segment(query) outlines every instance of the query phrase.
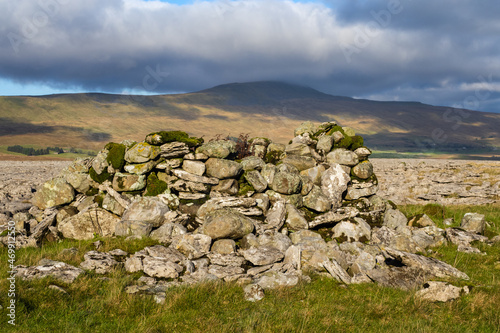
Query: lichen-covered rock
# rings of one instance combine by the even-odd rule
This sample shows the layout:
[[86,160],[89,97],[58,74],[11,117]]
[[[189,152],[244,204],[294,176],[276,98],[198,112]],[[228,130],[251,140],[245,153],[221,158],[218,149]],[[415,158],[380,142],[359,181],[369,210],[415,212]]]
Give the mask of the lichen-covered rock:
[[236,252],[236,242],[232,239],[217,239],[212,245],[211,249],[211,253],[226,255],[231,254]]
[[355,223],[343,221],[334,226],[332,229],[333,234],[332,237],[341,241],[356,242],[360,241],[361,242],[369,241],[371,237],[371,229],[369,225],[364,221],[362,219],[358,218]]
[[73,283],[84,271],[81,269],[67,264],[63,262],[55,261],[47,259],[41,259],[36,266],[27,267],[22,265],[15,266],[16,276],[24,280],[39,279],[47,277],[51,277],[64,283]]
[[196,151],[198,153],[203,153],[210,157],[218,158],[223,159],[227,158],[228,156],[236,153],[236,144],[234,141],[226,140],[217,140],[215,141],[208,142],[197,148]]
[[327,196],[330,201],[332,205],[332,209],[339,207],[342,200],[342,195],[347,188],[347,186],[350,180],[349,176],[338,163],[331,164],[329,169],[324,172],[321,179],[321,189],[323,193]]
[[264,192],[267,188],[268,184],[264,177],[263,177],[259,171],[255,170],[249,170],[251,171],[247,171],[243,174],[248,183],[258,192]]
[[377,193],[378,187],[378,181],[370,179],[366,181],[360,181],[356,179],[353,179],[347,188],[347,192],[344,199],[351,200],[356,200],[363,197],[369,197]]
[[271,264],[279,261],[284,258],[284,253],[274,247],[265,246],[253,247],[246,250],[240,250],[245,259],[252,263],[253,265],[258,266],[262,266]]
[[99,274],[104,274],[108,273],[115,267],[119,266],[120,264],[111,254],[95,251],[90,251],[84,254],[84,261],[80,265],[80,267],[86,270],[92,270]]
[[175,223],[167,222],[163,224],[163,225],[151,232],[150,237],[155,240],[160,241],[158,242],[167,244],[171,243],[172,239],[180,235],[187,233],[187,229],[182,225]]
[[186,256],[190,259],[196,259],[200,258],[209,253],[212,240],[210,236],[203,234],[182,234],[182,235],[175,237],[172,242],[171,246],[178,251]]
[[331,151],[327,156],[327,162],[331,164],[339,164],[349,166],[354,166],[358,164],[359,163],[359,159],[358,155],[351,151],[344,148],[336,148]]
[[182,169],[188,172],[196,175],[201,176],[205,173],[205,169],[206,169],[205,163],[199,161],[185,160],[183,162]]
[[300,171],[312,168],[316,166],[317,162],[315,158],[310,156],[302,156],[289,154],[281,161],[284,163],[292,165],[296,167]]
[[203,233],[209,236],[213,239],[222,239],[226,238],[233,239],[238,239],[250,233],[254,230],[254,225],[251,219],[231,208],[223,208],[212,211],[205,215],[205,222],[203,226]]
[[484,232],[486,224],[485,217],[483,214],[473,213],[466,213],[463,217],[461,223],[461,227],[465,230],[470,232],[474,232],[482,235]]
[[170,210],[167,204],[166,204],[160,199],[156,197],[138,197],[130,204],[128,208],[124,213],[122,217],[122,221],[139,221],[151,223],[153,227],[158,227],[162,225],[164,221],[164,217],[165,213],[169,212]]
[[333,136],[329,135],[322,135],[318,140],[318,142],[315,148],[323,153],[329,153],[331,150],[333,146],[335,138]]
[[332,207],[332,203],[330,199],[325,195],[319,186],[314,185],[311,191],[307,195],[303,197],[303,202],[304,206],[317,212],[325,212],[329,211]]
[[216,158],[210,158],[205,162],[206,168],[206,174],[211,177],[214,177],[220,179],[234,178],[238,176],[242,171],[242,167],[240,163],[233,161],[224,159]]
[[119,217],[101,208],[94,208],[77,214],[66,219],[63,224],[58,225],[58,229],[62,234],[66,238],[81,240],[85,240],[94,238],[94,235],[99,235],[105,237],[109,237],[113,235],[115,231],[116,224],[120,221]]
[[239,184],[237,180],[233,179],[223,179],[225,180],[220,180],[218,185],[212,187],[212,190],[217,192],[224,193],[231,195],[235,195],[238,194],[239,190]]
[[36,192],[33,197],[32,203],[39,208],[43,210],[47,208],[58,206],[70,203],[75,199],[75,195],[73,187],[66,182],[63,178],[55,178],[51,180],[44,183]]
[[115,236],[127,236],[148,237],[153,229],[152,223],[143,221],[138,221],[122,220],[116,224],[115,229]]
[[315,185],[321,186],[321,179],[323,174],[326,170],[325,166],[321,164],[315,167],[301,171],[300,174],[306,176],[308,176]]
[[149,161],[145,163],[135,164],[128,164],[124,166],[124,170],[128,173],[132,174],[141,175],[148,173],[154,168],[157,163],[157,162],[153,161]]
[[117,172],[113,178],[113,189],[118,192],[133,191],[143,190],[146,186],[146,175],[142,175],[132,174]]
[[156,146],[153,146],[145,142],[138,142],[125,152],[125,160],[130,163],[144,163],[150,160],[154,160],[160,153],[160,148]]
[[313,136],[316,132],[317,130],[315,124],[309,121],[306,121],[297,127],[294,131],[294,137],[307,133],[310,135],[308,136]]
[[260,170],[264,167],[265,163],[263,159],[257,156],[248,156],[244,158],[243,158],[241,162],[241,163],[243,170],[247,171],[252,170]]
[[282,194],[292,194],[299,193],[301,189],[301,185],[302,181],[300,175],[288,172],[277,172],[274,176],[271,184],[271,188],[275,191]]
[[363,161],[353,167],[351,171],[355,176],[361,179],[366,179],[370,178],[373,174],[373,165],[368,161]]
[[302,213],[293,205],[287,203],[286,208],[287,212],[286,223],[291,229],[295,230],[308,229],[308,223],[306,219]]

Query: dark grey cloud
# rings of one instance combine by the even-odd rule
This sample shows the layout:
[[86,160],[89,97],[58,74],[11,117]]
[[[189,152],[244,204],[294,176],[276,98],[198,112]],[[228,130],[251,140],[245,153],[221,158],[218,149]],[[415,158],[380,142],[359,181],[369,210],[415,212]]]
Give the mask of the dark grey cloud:
[[56,87],[76,87],[90,91],[163,93],[168,92],[194,91],[225,83],[264,80],[283,80],[311,86],[327,93],[383,100],[416,100],[436,105],[465,106],[477,110],[500,111],[500,42],[500,24],[496,17],[500,4],[492,0],[476,2],[462,0],[422,1],[411,0],[329,1],[302,3],[280,0],[254,0],[198,2],[188,6],[179,6],[162,2],[133,0],[76,1],[64,0],[1,1],[0,9],[0,77],[23,83],[37,82]]

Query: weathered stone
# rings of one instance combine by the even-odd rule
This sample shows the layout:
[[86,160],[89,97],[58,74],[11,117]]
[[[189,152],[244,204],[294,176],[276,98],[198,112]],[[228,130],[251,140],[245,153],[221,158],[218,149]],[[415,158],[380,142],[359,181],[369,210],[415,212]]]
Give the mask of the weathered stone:
[[479,249],[471,246],[471,242],[476,241],[484,242],[488,240],[488,238],[484,236],[478,234],[474,232],[470,232],[455,228],[447,228],[445,231],[445,235],[448,240],[454,244],[459,246],[458,247],[457,251],[461,252],[470,253],[480,253]]
[[244,158],[243,158],[241,162],[241,163],[243,170],[247,171],[252,170],[261,170],[265,165],[263,159],[257,156],[248,156]]
[[401,227],[406,227],[408,223],[408,220],[404,214],[400,211],[396,209],[390,209],[385,212],[383,225],[387,227],[395,230]]
[[355,176],[361,179],[366,179],[370,178],[373,174],[373,165],[368,161],[363,161],[353,167],[351,171]]
[[217,276],[218,278],[228,280],[228,278],[238,275],[238,276],[244,273],[245,271],[243,268],[235,266],[226,266],[214,265],[210,265],[208,268],[208,273]]
[[171,245],[180,252],[187,256],[190,259],[195,259],[200,258],[208,253],[210,250],[212,239],[211,237],[203,234],[184,234],[174,238]]
[[294,137],[307,133],[310,135],[308,136],[313,136],[316,131],[316,127],[313,122],[307,121],[298,126],[294,131]]
[[189,181],[207,184],[213,185],[217,185],[219,183],[219,179],[217,178],[210,177],[200,176],[186,172],[187,171],[177,169],[173,169],[175,170],[172,170],[172,175],[173,174],[177,177],[184,180]]
[[363,161],[367,159],[372,153],[368,148],[364,147],[359,147],[353,152],[357,155],[358,155],[360,161]]
[[317,185],[314,185],[312,189],[309,194],[303,197],[303,202],[304,206],[313,210],[317,212],[324,212],[328,211],[332,208],[332,204],[330,200]]
[[144,273],[145,273],[152,277],[165,278],[177,278],[183,270],[182,266],[163,258],[158,258],[147,256],[142,260],[143,269]]
[[316,149],[324,153],[326,153],[330,152],[334,142],[334,137],[330,135],[322,135],[318,140],[318,142],[316,146]]
[[171,184],[170,188],[176,190],[174,191],[183,192],[197,192],[206,193],[210,191],[210,186],[206,184],[202,183],[193,182],[180,179]]
[[350,178],[345,172],[339,164],[331,164],[330,168],[324,172],[321,178],[321,189],[322,191],[330,201],[333,207],[332,209],[339,207],[342,200],[342,195],[347,188]]
[[268,183],[260,173],[259,171],[255,170],[250,170],[252,171],[247,171],[243,174],[245,178],[251,186],[258,192],[263,192],[267,189]]
[[187,233],[187,229],[181,225],[176,223],[166,222],[161,226],[157,229],[151,232],[150,237],[155,240],[159,241],[161,243],[169,244],[174,237]]
[[423,252],[425,250],[419,246],[412,238],[411,231],[407,228],[399,228],[396,230],[384,226],[380,228],[376,228],[372,231],[372,235],[371,244],[380,244],[384,246],[411,253]]
[[267,182],[268,184],[272,184],[275,175],[277,171],[277,169],[275,165],[268,163],[262,168],[261,173],[261,174]]
[[424,288],[416,292],[415,296],[420,299],[432,302],[446,302],[454,300],[460,297],[461,292],[463,288],[453,286],[445,282],[435,281],[428,281],[424,286]]
[[483,235],[484,233],[485,228],[486,224],[485,217],[483,214],[473,213],[466,213],[463,217],[461,223],[461,228],[465,229],[466,231],[473,232]]
[[267,272],[257,280],[254,283],[260,286],[265,290],[268,289],[276,289],[282,287],[289,287],[297,285],[300,280],[298,275],[294,274],[287,274],[280,272],[272,271]]
[[213,253],[225,255],[233,253],[235,253],[236,249],[236,244],[234,240],[230,239],[220,239],[215,241],[212,245],[211,249],[211,253]]
[[327,170],[323,164],[321,164],[317,166],[306,170],[301,171],[300,174],[304,176],[308,176],[312,181],[315,185],[321,186],[321,181],[323,173]]
[[166,159],[174,158],[178,157],[182,157],[190,152],[189,147],[186,143],[180,142],[170,142],[172,143],[168,143],[161,145],[160,149],[161,151],[161,156]]
[[106,172],[109,165],[108,161],[107,163],[108,150],[101,150],[95,157],[92,161],[91,165],[94,170],[97,174],[102,174],[104,170]]
[[257,240],[260,246],[268,247],[272,247],[277,249],[285,254],[286,251],[292,244],[291,240],[285,235],[279,232],[273,231],[268,230],[258,237]]
[[242,207],[249,208],[255,206],[257,202],[254,198],[229,197],[228,197],[221,197],[217,198],[214,198],[207,201],[198,209],[197,213],[197,217],[203,220],[207,214],[216,210],[226,207],[230,207],[235,208]]
[[419,228],[427,227],[431,226],[435,227],[437,225],[425,214],[421,215],[410,218],[408,222],[408,226]]
[[156,166],[157,162],[155,161],[149,161],[145,163],[135,164],[128,164],[124,166],[124,170],[128,173],[132,174],[141,175],[148,173]]
[[316,227],[320,225],[324,225],[329,224],[356,217],[359,213],[359,210],[353,207],[344,207],[333,210],[321,215],[319,215],[309,222],[309,227],[312,228]]
[[332,238],[339,239],[343,241],[356,242],[361,241],[359,242],[369,241],[371,237],[371,230],[368,224],[364,220],[357,218],[356,223],[346,222],[348,221],[342,221],[332,228],[333,233]]
[[234,178],[238,176],[242,171],[242,167],[240,163],[234,161],[216,158],[210,158],[205,162],[206,168],[206,174],[211,177],[214,177],[219,179]]
[[213,189],[211,190],[222,193],[226,193],[230,195],[236,195],[239,191],[239,185],[237,180],[235,179],[223,179],[225,180],[220,180],[218,185],[211,188]]
[[66,219],[64,224],[58,226],[58,230],[62,233],[65,238],[68,238],[80,240],[93,239],[95,234],[105,237],[113,236],[116,224],[120,221],[119,217],[101,208],[93,208]]
[[115,229],[115,236],[127,236],[148,237],[153,229],[153,224],[149,222],[141,221],[122,220],[116,224]]
[[301,230],[297,232],[295,232],[290,234],[290,238],[293,244],[303,243],[305,239],[312,239],[315,241],[323,241],[321,235],[316,232],[309,230]]
[[301,188],[301,183],[302,181],[299,175],[291,173],[285,172],[277,172],[274,176],[273,182],[269,186],[275,191],[282,194],[292,194],[299,193]]
[[230,155],[236,153],[236,144],[234,141],[226,140],[217,140],[215,141],[211,141],[204,144],[196,149],[196,153],[203,153],[210,157],[218,158],[223,159],[227,158]]
[[204,218],[205,222],[203,226],[203,233],[209,236],[213,239],[224,239],[222,238],[238,239],[253,231],[254,227],[252,220],[231,208],[220,208],[222,209],[215,210],[206,214]]
[[122,216],[125,210],[125,208],[112,196],[108,193],[107,193],[103,200],[102,205],[103,208],[118,216]]
[[162,225],[164,221],[164,214],[170,211],[169,207],[163,201],[156,197],[138,197],[130,204],[128,209],[124,213],[122,217],[122,221],[139,221],[151,223],[153,227],[158,227]]
[[351,200],[356,200],[363,197],[368,197],[373,195],[377,192],[378,188],[378,181],[363,181],[361,182],[356,179],[354,179],[351,184],[349,184],[347,188],[347,192],[344,199]]
[[104,274],[109,273],[112,269],[120,264],[111,254],[100,252],[94,251],[90,251],[84,254],[84,261],[80,265],[80,267],[86,270],[94,270],[98,274]]
[[345,138],[341,131],[336,131],[331,135],[334,137],[334,141],[335,143],[339,143],[341,140]]
[[72,186],[67,183],[64,179],[60,178],[55,178],[51,180],[44,183],[37,191],[33,197],[32,203],[39,208],[43,210],[47,208],[58,206],[70,203],[74,200],[75,196],[74,190]]
[[301,193],[299,193],[303,196],[305,196],[309,194],[313,188],[314,184],[310,178],[310,177],[302,175],[300,176],[302,181]]
[[286,204],[287,216],[285,223],[289,226],[289,228],[296,230],[307,229],[308,229],[308,223],[306,219],[302,213],[294,206],[290,204]]
[[202,176],[205,172],[206,166],[205,168],[205,163],[199,161],[185,160],[183,162],[182,169],[186,171],[187,172],[200,176]]
[[286,209],[284,200],[280,200],[275,203],[271,209],[267,212],[265,222],[264,228],[267,229],[273,229],[278,230],[281,228],[285,221]]
[[427,248],[440,246],[448,244],[445,237],[445,231],[435,226],[428,226],[412,231],[412,238],[418,245],[420,247],[424,249]]
[[21,265],[16,266],[14,270],[16,271],[16,276],[24,280],[39,279],[44,278],[49,276],[54,278],[65,283],[73,283],[76,278],[81,274],[85,272],[82,269],[69,265],[63,262],[55,261],[47,259],[41,259],[36,266],[31,266],[29,267]]
[[125,160],[130,163],[144,163],[150,160],[154,160],[160,153],[160,147],[150,145],[144,142],[139,142],[134,145],[129,149],[125,152]]
[[260,285],[256,284],[250,284],[246,286],[245,285],[244,290],[245,300],[249,301],[254,302],[261,300],[265,297],[264,291],[262,287]]
[[253,247],[246,250],[242,250],[240,251],[246,260],[257,266],[262,266],[271,264],[279,261],[284,258],[284,254],[276,248],[272,247]]
[[353,152],[349,150],[342,148],[336,148],[331,151],[327,156],[327,162],[331,164],[338,164],[350,166],[354,166],[358,164],[359,162],[359,157]]
[[173,169],[179,168],[182,164],[183,163],[183,159],[181,158],[177,158],[175,159],[171,159],[158,163],[155,167],[156,169],[170,171]]
[[318,164],[317,163],[316,159],[310,156],[304,156],[292,155],[290,154],[285,157],[282,161],[284,163],[289,164],[294,166],[300,171],[309,169],[314,167]]
[[201,193],[182,192],[181,192],[180,191],[178,195],[179,199],[190,200],[196,200],[205,199],[207,196],[207,194]]
[[118,192],[131,191],[136,191],[144,189],[146,186],[146,175],[139,175],[124,173],[117,172],[113,178],[113,189]]
[[264,215],[267,214],[270,204],[269,196],[266,194],[261,193],[257,193],[252,196],[252,197],[256,202],[256,206],[260,209],[261,209]]
[[285,149],[285,153],[288,155],[307,156],[312,156],[311,149],[308,145],[301,143],[293,143],[288,145],[287,145]]
[[88,173],[71,172],[67,171],[69,172],[63,172],[64,179],[78,192],[80,193],[84,193],[88,191],[90,189],[92,180],[91,179]]
[[350,127],[344,126],[343,125],[342,129],[346,135],[351,136],[355,136],[356,134],[354,129]]

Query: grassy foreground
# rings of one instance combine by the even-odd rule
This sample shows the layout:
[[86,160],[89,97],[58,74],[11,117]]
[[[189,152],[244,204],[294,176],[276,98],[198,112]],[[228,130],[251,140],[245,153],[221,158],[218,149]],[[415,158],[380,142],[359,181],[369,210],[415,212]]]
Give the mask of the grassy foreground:
[[[7,296],[7,255],[6,247],[0,249],[1,270],[0,275],[1,332],[289,332],[500,332],[500,243],[492,246],[481,244],[475,245],[487,255],[458,253],[455,246],[439,247],[430,255],[451,264],[469,275],[471,279],[457,284],[473,287],[471,293],[449,303],[430,303],[417,300],[414,290],[409,292],[368,284],[344,286],[330,279],[314,277],[311,284],[301,284],[296,287],[265,292],[267,296],[258,303],[244,301],[242,288],[235,284],[212,283],[189,287],[179,287],[168,290],[165,304],[156,304],[151,297],[130,296],[124,292],[124,288],[141,275],[130,275],[119,269],[104,278],[96,274],[86,273],[70,285],[47,279],[36,281],[16,281],[16,327],[9,325],[6,308],[9,300]],[[60,243],[47,244],[40,249],[21,249],[16,252],[16,264],[33,265],[43,258],[63,261],[76,266],[82,261],[84,252],[94,249],[91,241],[64,240]],[[435,205],[399,207],[408,215],[426,213],[442,227],[442,218],[455,217],[455,225],[459,225],[461,217],[465,212],[477,212],[485,214],[490,225],[487,231],[490,235],[500,234],[500,208],[491,206],[471,207],[443,207]],[[155,243],[150,240],[127,242],[120,238],[103,240],[103,251],[119,248],[131,253]],[[72,247],[79,249],[76,254],[62,254],[62,249]],[[67,294],[47,287],[51,285],[57,285],[65,289]]]

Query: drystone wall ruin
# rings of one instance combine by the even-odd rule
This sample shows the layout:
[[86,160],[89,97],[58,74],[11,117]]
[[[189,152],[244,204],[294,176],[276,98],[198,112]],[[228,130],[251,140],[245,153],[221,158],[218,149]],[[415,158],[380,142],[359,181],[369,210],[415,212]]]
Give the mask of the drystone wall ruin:
[[212,280],[237,281],[245,286],[248,300],[261,299],[264,289],[295,285],[312,273],[329,276],[343,283],[380,283],[384,285],[409,289],[422,285],[430,279],[468,279],[466,274],[443,262],[416,254],[450,241],[460,245],[464,251],[476,251],[469,245],[472,240],[488,241],[481,233],[484,229],[484,217],[473,215],[463,221],[463,229],[440,229],[426,216],[418,216],[409,221],[394,204],[376,195],[378,183],[369,159],[371,151],[363,145],[363,139],[351,129],[332,123],[314,124],[308,121],[294,130],[294,137],[287,145],[274,143],[264,137],[247,140],[215,140],[204,143],[202,139],[190,137],[183,131],[152,132],[143,142],[108,143],[95,158],[77,160],[57,177],[43,184],[34,195],[33,205],[23,218],[17,218],[18,246],[39,246],[41,242],[68,238],[82,240],[92,239],[96,236],[136,238],[149,237],[160,243],[131,254],[118,249],[108,252],[89,251],[79,268],[44,259],[37,267],[18,266],[18,276],[29,278],[51,274],[68,278],[70,282],[87,269],[102,274],[117,266],[123,266],[127,272],[144,272],[144,276],[127,288],[127,292],[153,294],[160,302],[166,288],[175,285]]

